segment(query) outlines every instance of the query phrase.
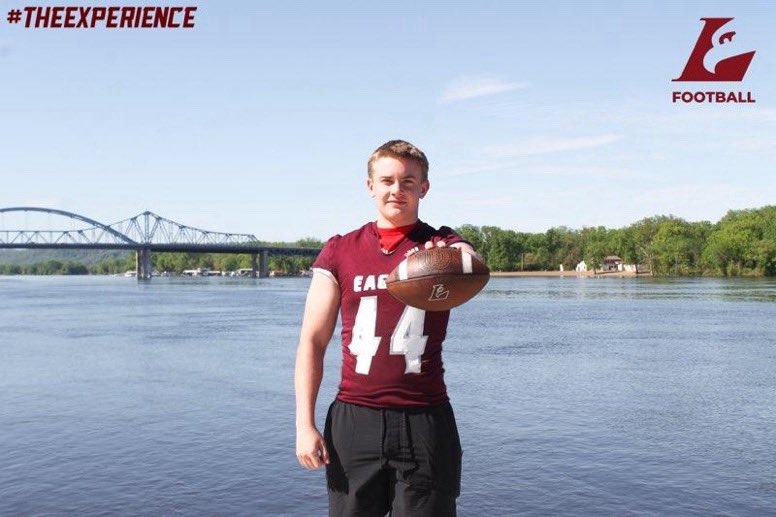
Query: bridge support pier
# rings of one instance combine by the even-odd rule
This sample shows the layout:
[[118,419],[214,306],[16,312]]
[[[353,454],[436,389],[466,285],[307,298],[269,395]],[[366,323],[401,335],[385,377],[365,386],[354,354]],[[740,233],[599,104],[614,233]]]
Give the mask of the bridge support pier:
[[256,253],[252,253],[251,256],[251,278],[256,278],[257,276],[257,269],[258,271],[257,260],[258,254]]
[[260,278],[267,278],[269,275],[269,251],[264,249],[261,253],[261,257],[259,262],[260,268]]
[[151,278],[152,265],[151,260],[151,250],[148,248],[140,248],[136,250],[136,276],[138,280],[143,280]]

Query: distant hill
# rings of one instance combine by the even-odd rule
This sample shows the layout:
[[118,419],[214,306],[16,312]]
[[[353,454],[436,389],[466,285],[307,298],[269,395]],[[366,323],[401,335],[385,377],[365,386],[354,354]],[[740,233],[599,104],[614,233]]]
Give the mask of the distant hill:
[[0,264],[23,265],[29,265],[44,262],[50,260],[56,260],[64,262],[69,261],[80,263],[88,267],[103,261],[126,257],[135,252],[118,250],[28,250],[24,249],[22,250],[0,250]]

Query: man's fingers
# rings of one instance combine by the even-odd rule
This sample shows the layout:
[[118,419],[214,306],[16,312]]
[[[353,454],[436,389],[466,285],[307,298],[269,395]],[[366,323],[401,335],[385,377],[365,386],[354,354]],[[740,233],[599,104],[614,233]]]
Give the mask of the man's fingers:
[[447,245],[445,241],[444,240],[440,240],[435,243],[432,241],[427,241],[424,245],[424,249],[429,250],[427,249],[431,249],[435,247],[446,247]]
[[297,455],[300,465],[308,469],[317,469],[324,465],[329,463],[329,456],[324,445],[321,451],[323,451],[322,456],[320,451],[316,450],[314,453],[302,454]]
[[323,463],[328,465],[330,461],[329,454],[326,447],[324,443],[321,443],[321,449],[322,453],[321,458],[323,462]]

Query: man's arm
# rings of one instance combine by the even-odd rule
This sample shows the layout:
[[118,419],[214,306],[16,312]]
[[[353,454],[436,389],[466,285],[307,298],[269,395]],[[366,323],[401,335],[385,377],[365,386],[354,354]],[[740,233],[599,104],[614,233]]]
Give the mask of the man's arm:
[[328,462],[329,458],[323,437],[315,425],[315,405],[323,374],[323,360],[326,348],[332,336],[336,323],[339,304],[339,288],[335,281],[323,273],[315,272],[312,278],[307,297],[297,353],[295,373],[296,413],[296,427],[297,431],[296,452],[300,464],[307,468],[317,468]]

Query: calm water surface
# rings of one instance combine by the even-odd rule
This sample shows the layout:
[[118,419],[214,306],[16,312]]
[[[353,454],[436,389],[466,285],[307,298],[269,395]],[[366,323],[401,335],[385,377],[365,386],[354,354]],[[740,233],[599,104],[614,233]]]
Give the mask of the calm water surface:
[[[776,515],[776,280],[688,280],[544,278],[494,279],[482,295],[453,313],[445,349],[447,383],[459,422],[464,450],[463,492],[459,501],[460,515]],[[98,277],[0,278],[0,514],[326,515],[324,475],[298,468],[294,453],[293,362],[307,281],[303,279],[158,279],[142,284],[133,279]],[[338,337],[330,348],[319,406],[319,421],[336,390],[339,362]]]

